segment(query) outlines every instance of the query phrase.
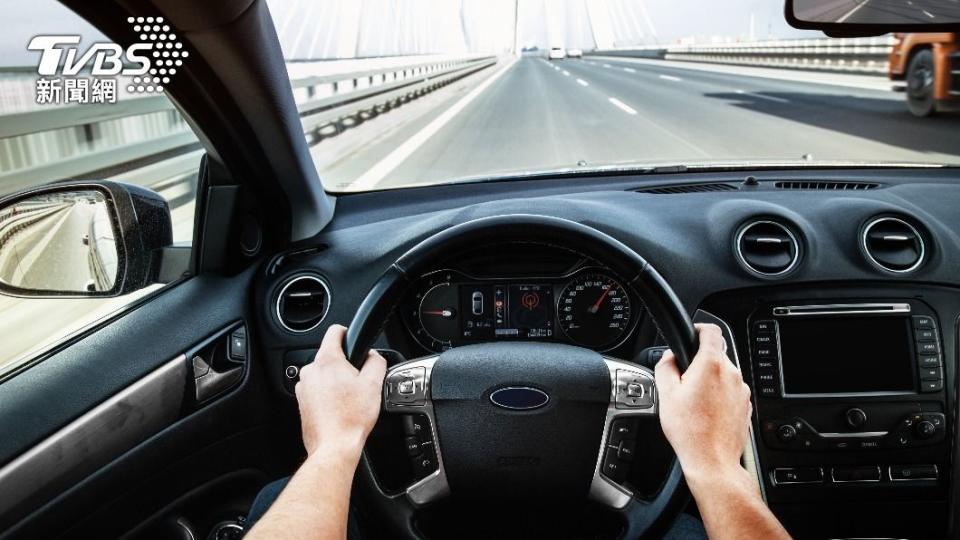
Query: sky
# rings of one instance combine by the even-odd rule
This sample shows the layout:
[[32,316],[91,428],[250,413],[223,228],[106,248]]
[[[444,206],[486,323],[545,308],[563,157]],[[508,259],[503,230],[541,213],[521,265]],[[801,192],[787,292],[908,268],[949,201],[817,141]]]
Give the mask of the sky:
[[[520,45],[592,48],[599,40],[602,45],[668,44],[691,38],[705,43],[718,38],[742,41],[750,37],[752,16],[753,37],[815,37],[821,34],[794,30],[784,23],[781,0],[517,0],[432,0],[267,0],[287,57],[340,57],[419,52],[493,52],[512,46],[516,8]],[[4,28],[0,36],[0,66],[35,65],[40,55],[25,48],[35,34],[82,34],[85,44],[104,39],[95,29],[55,0],[0,0],[0,13]],[[351,25],[342,22],[361,19],[365,22]]]

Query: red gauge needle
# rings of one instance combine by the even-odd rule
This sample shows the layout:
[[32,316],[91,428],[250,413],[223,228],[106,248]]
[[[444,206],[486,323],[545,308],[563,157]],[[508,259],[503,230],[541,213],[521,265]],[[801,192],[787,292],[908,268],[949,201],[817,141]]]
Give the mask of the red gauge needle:
[[443,310],[425,310],[420,313],[427,315],[441,316],[447,318],[452,317],[453,311],[449,309]]
[[608,293],[613,284],[612,280],[605,286],[601,295],[597,300],[587,311],[592,314],[596,314],[599,310],[603,302],[608,295]]

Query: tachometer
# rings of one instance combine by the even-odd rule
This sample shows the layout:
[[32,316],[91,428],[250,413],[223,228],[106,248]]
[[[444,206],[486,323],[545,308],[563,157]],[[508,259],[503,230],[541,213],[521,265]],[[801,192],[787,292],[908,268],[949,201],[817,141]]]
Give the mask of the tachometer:
[[451,346],[453,340],[457,338],[460,332],[460,321],[458,291],[458,287],[447,280],[427,284],[428,288],[416,297],[419,302],[415,316],[420,325],[415,333],[421,342],[431,350],[439,351]]
[[578,345],[593,349],[602,350],[614,346],[623,338],[630,327],[631,319],[631,308],[629,295],[623,286],[613,278],[602,274],[585,274],[575,278],[565,285],[557,301],[557,314],[560,327],[569,340]]

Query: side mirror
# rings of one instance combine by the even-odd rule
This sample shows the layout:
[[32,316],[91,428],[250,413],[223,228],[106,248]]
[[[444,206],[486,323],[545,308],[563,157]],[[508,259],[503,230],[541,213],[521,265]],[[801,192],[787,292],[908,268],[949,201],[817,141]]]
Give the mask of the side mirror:
[[957,31],[960,27],[960,4],[952,0],[917,0],[898,2],[879,0],[786,0],[785,15],[788,23],[795,28],[821,30],[830,35],[858,34],[867,35],[879,35],[891,32],[916,32]]
[[157,281],[162,249],[172,244],[172,227],[168,204],[156,193],[143,187],[111,182],[67,182],[45,186],[16,194],[0,200],[0,293],[17,296],[44,297],[97,297],[122,295],[142,288]]

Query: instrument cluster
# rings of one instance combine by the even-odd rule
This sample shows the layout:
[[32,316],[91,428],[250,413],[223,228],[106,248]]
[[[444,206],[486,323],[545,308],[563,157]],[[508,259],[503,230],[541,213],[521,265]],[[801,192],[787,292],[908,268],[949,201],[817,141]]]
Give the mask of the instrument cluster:
[[401,309],[404,323],[418,343],[430,351],[439,352],[452,347],[482,342],[516,340],[561,342],[601,351],[608,351],[622,344],[633,333],[640,308],[620,279],[603,267],[585,267],[562,275],[539,277],[473,277],[457,270],[438,270],[422,276],[414,286],[407,300]]

